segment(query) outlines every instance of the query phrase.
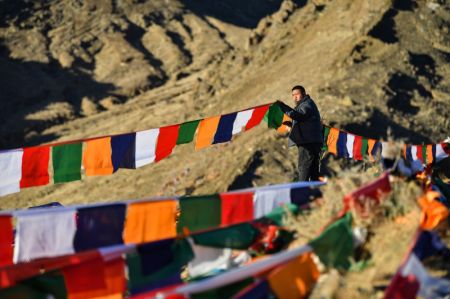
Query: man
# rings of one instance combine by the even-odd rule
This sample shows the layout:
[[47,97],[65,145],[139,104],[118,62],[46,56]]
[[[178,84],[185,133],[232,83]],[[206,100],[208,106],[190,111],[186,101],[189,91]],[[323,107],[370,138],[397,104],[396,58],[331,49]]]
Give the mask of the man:
[[284,113],[292,119],[291,130],[289,136],[289,147],[296,145],[298,148],[298,181],[318,180],[319,176],[319,169],[320,155],[323,142],[323,137],[321,119],[319,111],[315,103],[306,92],[304,87],[296,85],[292,89],[292,95],[295,105],[295,110],[280,101],[277,102]]

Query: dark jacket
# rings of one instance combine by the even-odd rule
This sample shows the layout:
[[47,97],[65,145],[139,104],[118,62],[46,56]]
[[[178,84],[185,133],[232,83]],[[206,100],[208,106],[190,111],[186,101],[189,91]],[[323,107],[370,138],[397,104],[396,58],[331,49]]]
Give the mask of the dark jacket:
[[289,146],[316,143],[323,144],[323,137],[321,119],[319,111],[316,105],[309,95],[306,95],[294,109],[281,102],[278,102],[282,111],[292,119],[292,127],[289,136]]

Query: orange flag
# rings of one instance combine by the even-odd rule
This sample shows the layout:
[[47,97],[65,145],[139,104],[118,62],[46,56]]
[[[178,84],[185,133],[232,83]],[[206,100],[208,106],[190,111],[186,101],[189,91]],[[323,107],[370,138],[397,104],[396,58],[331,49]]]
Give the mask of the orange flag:
[[176,224],[175,220],[177,207],[177,201],[173,200],[168,200],[166,201],[160,201],[137,203],[129,204],[127,211],[127,217],[125,223],[124,233],[123,237],[126,244],[133,243],[149,242],[177,236],[176,235]]
[[372,154],[373,149],[375,145],[376,141],[375,139],[368,139],[368,152],[370,161],[375,161],[375,159]]
[[268,277],[269,284],[272,290],[275,294],[277,298],[306,298],[308,294],[318,279],[320,274],[312,258],[311,253],[307,253],[302,255],[283,266],[274,270]]
[[111,137],[105,137],[101,138],[92,140],[86,142],[86,147],[83,154],[83,164],[87,176],[104,175],[113,174],[113,166],[111,157],[112,153],[111,146]]
[[441,195],[434,191],[429,191],[420,198],[419,199],[419,204],[422,210],[420,222],[420,227],[425,230],[430,230],[434,229],[447,219],[449,212],[446,206],[436,199]]
[[215,134],[217,130],[220,119],[221,116],[213,116],[215,117],[210,117],[202,120],[199,125],[198,134],[197,136],[195,148],[198,150],[209,146],[212,144]]
[[339,130],[335,128],[330,128],[330,129],[327,140],[328,150],[328,152],[333,153],[331,154],[337,155],[337,143],[339,135]]
[[[283,134],[289,131],[290,127],[286,125],[282,124],[277,130],[278,133]],[[292,119],[285,114],[283,114],[283,116],[282,123],[287,122],[292,122]]]

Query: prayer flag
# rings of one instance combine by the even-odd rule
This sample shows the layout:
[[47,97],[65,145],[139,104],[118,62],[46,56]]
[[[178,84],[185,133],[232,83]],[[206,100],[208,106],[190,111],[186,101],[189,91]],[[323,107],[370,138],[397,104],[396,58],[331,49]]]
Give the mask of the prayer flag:
[[281,126],[277,128],[277,132],[281,134],[283,134],[289,131],[290,130],[290,126],[283,124],[286,122],[291,122],[292,124],[292,119],[288,116],[285,114],[283,114],[282,124]]
[[254,108],[254,110],[250,119],[247,123],[245,129],[245,130],[249,130],[254,127],[260,124],[269,108],[269,105],[265,105],[263,106],[262,106]]
[[237,116],[237,115],[236,111],[235,113],[226,114],[221,116],[220,119],[217,129],[217,130],[214,136],[213,144],[215,144],[227,142],[231,140],[233,133],[232,135],[234,123]]
[[150,130],[140,131],[136,133],[136,150],[135,155],[136,163],[136,169],[143,166],[154,162],[156,157],[156,146],[159,133],[159,129],[152,129]]
[[221,202],[221,213],[222,211],[221,224],[224,225],[228,225],[253,220],[253,214],[254,216],[253,207],[253,192],[247,192],[245,193],[240,193],[220,194]]
[[20,188],[30,187],[37,186],[45,185],[49,183],[48,165],[49,161],[49,146],[42,146],[38,147],[25,148],[23,149],[22,164],[22,175],[20,183]]
[[403,266],[399,274],[404,277],[408,277],[412,276],[416,278],[419,283],[419,290],[417,295],[423,298],[441,298],[443,294],[450,294],[450,282],[449,280],[432,277],[428,274],[426,270],[418,258],[414,254],[410,254],[410,255],[407,261]]
[[69,299],[86,298],[93,298],[88,294],[90,293],[100,292],[106,289],[105,274],[105,264],[100,255],[87,263],[81,263],[77,265],[66,267],[62,269]]
[[320,274],[315,263],[312,258],[311,253],[305,253],[286,264],[275,269],[268,276],[268,281],[273,292],[277,298],[306,298],[319,278]]
[[122,238],[126,208],[126,204],[111,204],[94,207],[87,207],[78,209],[76,234],[74,240],[74,247],[77,252],[84,250],[94,249],[107,246],[122,244],[124,243]]
[[81,178],[82,143],[77,143],[73,144],[70,144],[55,146],[52,147],[52,158],[54,174],[54,183],[60,183],[73,181],[82,179]]
[[267,117],[268,127],[271,128],[277,129],[282,125],[284,113],[280,108],[278,104],[274,103],[270,105],[267,113]]
[[365,154],[366,153],[362,151],[363,149],[363,138],[360,136],[354,136],[353,151],[353,157],[355,160],[362,161]]
[[374,162],[375,160],[374,155],[376,155],[376,150],[375,145],[377,142],[376,140],[372,139],[368,139],[368,152],[370,161]]
[[177,202],[174,200],[169,200],[165,201],[156,201],[137,203],[132,203],[128,205],[124,233],[124,241],[126,244],[133,243],[140,243],[154,241],[177,236],[176,235],[176,225],[175,221],[177,206]]
[[20,183],[22,175],[22,165],[23,149],[18,149],[14,150],[4,151],[0,152],[0,196],[18,192],[20,191]]
[[69,210],[67,211],[61,211],[36,214],[20,215],[17,218],[17,229],[15,239],[14,262],[27,262],[38,258],[59,256],[74,253],[73,242],[76,229],[75,218],[76,210]]
[[434,162],[435,150],[435,146],[434,144],[432,145],[427,145],[427,150],[426,154],[427,164],[432,164]]
[[421,164],[424,164],[423,153],[422,146],[420,145],[416,145],[416,154],[419,161],[423,163]]
[[436,162],[438,162],[443,159],[447,157],[448,155],[444,149],[445,145],[444,143],[439,143],[441,144],[436,144],[436,152],[435,156],[436,158]]
[[200,122],[197,137],[195,148],[198,150],[207,147],[211,145],[212,143],[218,127],[220,119],[220,116],[213,116],[215,117],[211,117],[204,119]]
[[254,198],[254,218],[259,218],[264,216],[268,214],[276,208],[284,205],[290,203],[291,199],[290,194],[290,188],[282,188],[267,190],[256,190]]
[[111,137],[105,137],[101,138],[87,141],[83,156],[83,163],[85,171],[87,176],[104,175],[113,174],[113,167],[111,157],[112,157],[111,142]]
[[176,144],[178,145],[180,144],[184,144],[192,142],[196,131],[198,126],[200,122],[200,120],[194,120],[196,121],[192,121],[186,122],[180,125],[178,133],[178,136]]
[[439,193],[434,191],[429,191],[419,199],[419,206],[421,207],[422,213],[421,211],[420,227],[425,230],[433,230],[442,223],[448,218],[449,212],[446,206],[437,200],[439,197]]
[[348,157],[351,158],[355,157],[354,156],[354,151],[355,135],[348,133],[347,132],[346,148]]
[[450,251],[442,241],[437,233],[433,231],[421,231],[412,251],[417,257],[418,259],[423,260],[431,256],[440,255],[444,255],[444,258],[450,256]]
[[131,134],[126,134],[114,136],[111,137],[112,157],[112,161],[115,173],[120,168],[128,169],[132,169],[136,168],[135,158],[136,146],[136,133],[129,133]]
[[177,142],[178,138],[179,125],[173,125],[169,126],[163,127],[159,129],[159,134],[156,149],[156,154],[155,161],[159,161],[171,154]]
[[324,151],[328,151],[328,138],[330,131],[330,127],[326,126],[323,126],[323,131],[324,129],[323,134],[324,138],[323,142],[323,146],[322,150]]
[[327,140],[326,142],[328,147],[328,151],[333,154],[336,155],[338,154],[337,148],[337,144],[339,136],[339,130],[335,128],[330,128],[330,129]]
[[12,218],[13,217],[4,215],[5,216],[0,216],[0,267],[9,265],[13,263],[13,242],[14,236]]
[[329,267],[331,266],[336,268],[349,269],[350,265],[349,257],[353,254],[353,245],[352,222],[352,216],[350,212],[341,218],[327,227],[321,234],[321,235],[313,240],[309,244],[314,248],[314,253],[318,255],[323,264]]
[[183,233],[183,228],[186,227],[189,231],[193,232],[220,226],[221,222],[221,201],[219,195],[210,195],[208,196],[199,196],[183,197],[179,199],[180,215],[177,225],[177,229],[178,233]]
[[250,110],[246,110],[238,112],[235,120],[233,125],[233,129],[232,134],[234,135],[239,133],[244,129],[251,118],[253,113],[254,109],[248,109]]
[[347,145],[347,133],[345,132],[339,131],[338,139],[337,144],[337,154],[339,157],[343,157],[348,158]]

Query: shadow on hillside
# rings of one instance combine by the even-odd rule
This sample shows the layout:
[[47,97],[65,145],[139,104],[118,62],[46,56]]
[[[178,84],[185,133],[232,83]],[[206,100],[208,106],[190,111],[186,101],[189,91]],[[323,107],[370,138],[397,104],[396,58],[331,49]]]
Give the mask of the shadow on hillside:
[[[74,117],[82,116],[82,100],[85,96],[95,103],[112,94],[116,88],[113,84],[108,84],[96,82],[88,75],[76,70],[63,69],[55,60],[47,64],[38,62],[17,60],[10,57],[9,50],[0,45],[0,84],[2,91],[0,95],[0,148],[4,149],[32,145],[52,140],[58,136],[40,136],[41,132],[51,126],[68,121],[66,114],[56,111],[51,119],[35,120],[27,119],[27,115],[44,110],[50,103],[64,102],[70,105]],[[32,136],[25,138],[30,132]]]
[[387,139],[387,134],[388,128],[392,129],[394,139],[397,140],[401,139],[408,143],[419,144],[424,142],[429,143],[432,141],[426,136],[421,134],[414,131],[414,128],[410,129],[396,123],[386,115],[377,109],[375,109],[372,114],[370,118],[364,123],[351,123],[344,126],[344,129],[357,135],[377,139]]
[[[209,16],[230,24],[241,27],[250,28],[255,28],[260,20],[266,16],[272,14],[277,11],[280,7],[282,0],[223,0],[219,1],[205,0],[185,0],[183,2],[184,6],[196,14],[202,16]],[[302,7],[306,4],[307,0],[294,0],[298,7]]]
[[229,191],[233,190],[246,188],[253,187],[253,181],[261,177],[255,173],[257,168],[263,164],[263,158],[262,160],[263,153],[260,151],[256,151],[252,158],[247,165],[245,169],[245,172],[236,177],[233,182],[229,185],[228,190]]

